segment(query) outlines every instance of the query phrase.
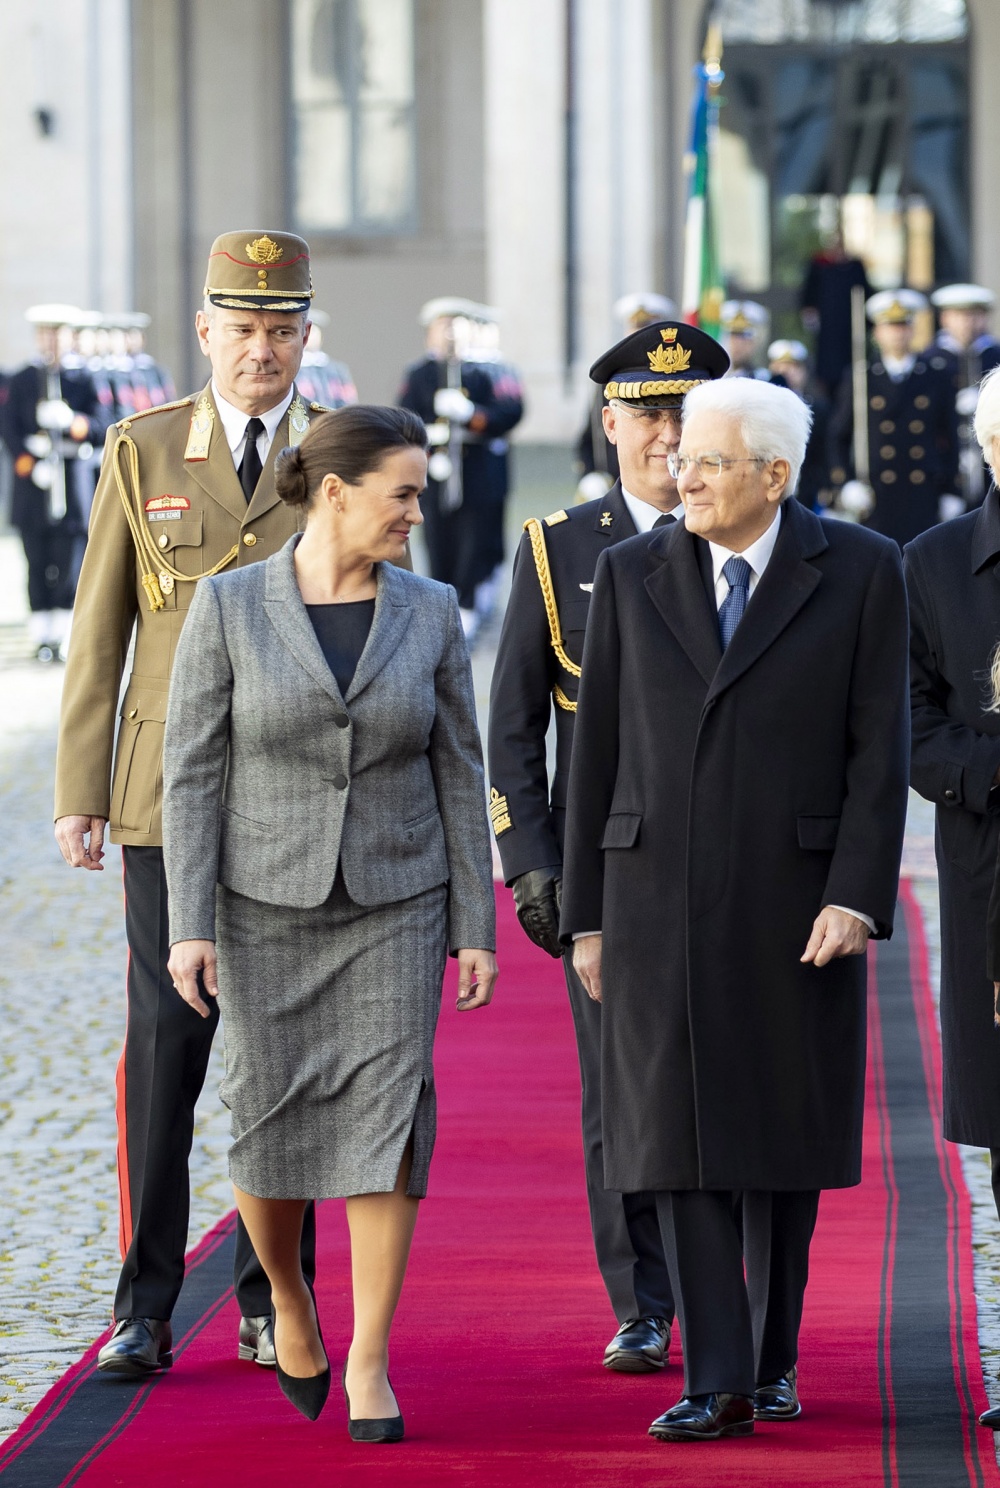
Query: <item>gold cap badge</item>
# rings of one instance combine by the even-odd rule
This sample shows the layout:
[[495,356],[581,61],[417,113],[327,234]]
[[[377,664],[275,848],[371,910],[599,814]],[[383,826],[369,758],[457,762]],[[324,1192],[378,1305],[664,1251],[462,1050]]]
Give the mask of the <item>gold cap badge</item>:
[[265,234],[246,245],[246,254],[253,262],[261,265],[276,263],[281,259],[282,253],[278,244]]
[[672,327],[661,332],[662,344],[647,354],[650,370],[666,374],[673,374],[687,369],[691,362],[691,352],[676,344],[677,329]]

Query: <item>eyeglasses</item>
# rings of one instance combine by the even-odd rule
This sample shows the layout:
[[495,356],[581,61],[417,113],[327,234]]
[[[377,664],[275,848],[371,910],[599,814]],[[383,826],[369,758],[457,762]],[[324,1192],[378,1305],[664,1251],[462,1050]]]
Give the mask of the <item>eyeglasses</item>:
[[724,457],[716,452],[697,456],[683,455],[672,453],[667,456],[667,468],[672,478],[676,479],[692,465],[696,467],[698,473],[702,478],[713,479],[721,475],[722,470],[738,463],[752,463],[759,466],[768,463],[758,457]]
[[658,429],[680,424],[680,409],[671,407],[634,407],[618,399],[612,399],[611,404],[616,411],[621,411],[644,427]]

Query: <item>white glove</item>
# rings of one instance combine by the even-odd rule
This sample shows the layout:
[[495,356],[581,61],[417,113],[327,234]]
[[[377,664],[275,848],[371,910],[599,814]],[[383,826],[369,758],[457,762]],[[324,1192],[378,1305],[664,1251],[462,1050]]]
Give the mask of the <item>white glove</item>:
[[437,450],[430,457],[428,464],[428,474],[431,479],[441,482],[448,480],[453,470],[453,465],[449,454],[442,450]]
[[24,443],[26,448],[31,455],[37,459],[43,459],[52,452],[52,441],[48,434],[42,433],[33,433],[25,438]]
[[427,424],[426,429],[428,444],[432,447],[445,445],[449,442],[450,432],[448,423],[442,420]]
[[582,476],[576,488],[576,499],[578,503],[596,499],[603,499],[614,484],[609,474],[594,470]]
[[434,401],[434,412],[437,417],[462,424],[467,424],[475,412],[475,405],[459,388],[445,388],[436,391]]
[[856,520],[861,520],[868,516],[874,508],[874,493],[868,485],[856,479],[845,483],[839,494],[839,505],[844,512]]
[[962,417],[968,417],[975,414],[978,402],[979,392],[978,386],[969,386],[957,391],[955,402],[957,414]]
[[938,506],[938,522],[947,522],[963,514],[966,510],[966,503],[959,495],[946,493],[939,497]]
[[63,399],[49,399],[38,402],[36,416],[39,427],[43,429],[63,432],[69,429],[77,415]]

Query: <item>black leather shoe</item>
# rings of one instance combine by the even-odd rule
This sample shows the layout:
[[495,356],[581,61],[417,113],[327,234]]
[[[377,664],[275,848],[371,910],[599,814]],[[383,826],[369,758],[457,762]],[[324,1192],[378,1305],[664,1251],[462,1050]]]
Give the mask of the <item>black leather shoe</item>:
[[603,1361],[604,1367],[618,1372],[631,1373],[653,1373],[664,1368],[669,1346],[670,1326],[664,1318],[644,1317],[623,1323],[605,1350]]
[[[342,1383],[348,1418],[349,1435],[353,1441],[378,1444],[387,1444],[401,1442],[404,1437],[404,1421],[401,1414],[388,1418],[367,1418],[353,1419],[346,1384],[347,1365],[345,1361],[342,1379]],[[389,1385],[391,1390],[391,1379]]]
[[[314,1421],[318,1418],[328,1398],[331,1381],[331,1372],[328,1359],[325,1369],[319,1375],[302,1377],[289,1375],[282,1369],[275,1350],[275,1367],[279,1387],[291,1404],[309,1420]],[[274,1312],[273,1307],[270,1319],[272,1341],[274,1337]],[[319,1324],[317,1315],[317,1331]]]
[[995,1431],[1000,1431],[1000,1405],[989,1409],[979,1416],[979,1424],[988,1429]]
[[750,1396],[727,1393],[712,1393],[684,1397],[671,1409],[655,1420],[649,1428],[649,1434],[662,1441],[683,1441],[714,1440],[728,1436],[748,1436],[754,1432],[754,1405]]
[[169,1321],[137,1317],[117,1320],[111,1340],[103,1346],[98,1355],[98,1370],[128,1378],[141,1378],[170,1368],[173,1362],[171,1325]]
[[753,1396],[754,1418],[759,1421],[777,1421],[794,1419],[801,1414],[801,1406],[797,1393],[797,1368],[793,1367],[787,1374],[774,1381],[757,1387]]
[[240,1360],[252,1360],[263,1367],[274,1368],[276,1363],[273,1336],[273,1330],[270,1315],[257,1317],[242,1317],[239,1330],[238,1356]]

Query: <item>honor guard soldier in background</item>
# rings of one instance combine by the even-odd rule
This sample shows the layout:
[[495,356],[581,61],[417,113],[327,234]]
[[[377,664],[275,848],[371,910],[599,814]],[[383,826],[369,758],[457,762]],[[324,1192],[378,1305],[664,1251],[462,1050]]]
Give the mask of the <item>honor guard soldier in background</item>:
[[819,512],[829,503],[830,485],[828,452],[830,413],[830,401],[811,386],[808,350],[799,340],[779,339],[770,344],[767,351],[768,371],[772,382],[790,387],[812,411],[813,417],[805,457],[795,492],[796,497],[811,510]]
[[968,509],[981,505],[991,479],[976,439],[973,427],[980,383],[985,375],[1000,363],[1000,344],[989,330],[989,317],[996,298],[992,291],[982,286],[970,284],[951,284],[940,288],[929,297],[938,312],[939,329],[934,342],[935,349],[949,358],[954,370],[962,495]]
[[[226,233],[213,243],[196,333],[213,375],[198,393],[123,420],[110,429],[79,588],[73,642],[66,672],[56,770],[56,836],[67,863],[100,870],[105,826],[122,846],[128,949],[126,1042],[117,1074],[118,1161],[123,1267],[114,1305],[115,1333],[98,1357],[101,1370],[132,1377],[152,1373],[172,1364],[171,1314],[182,1284],[189,1211],[188,1163],[196,1098],[202,1088],[218,1011],[203,1020],[175,991],[166,968],[169,951],[161,818],[163,734],[171,667],[182,626],[199,578],[265,558],[282,547],[296,529],[295,513],[275,495],[273,472],[277,451],[299,442],[323,409],[302,399],[294,384],[304,345],[312,290],[307,243],[290,233],[253,231]],[[241,1309],[239,1356],[274,1365],[269,1286],[242,1226],[237,1235],[235,1290]],[[314,1214],[310,1207],[303,1237],[303,1264],[314,1275]],[[134,631],[134,666],[119,707],[120,682]]]
[[757,364],[768,319],[768,313],[764,307],[754,301],[730,299],[723,303],[720,313],[720,327],[731,364],[728,376],[752,377],[766,381],[770,380],[768,371]]
[[406,369],[397,402],[419,415],[427,426],[431,448],[427,487],[421,502],[432,577],[456,587],[465,635],[472,641],[477,630],[476,589],[492,573],[492,547],[488,540],[491,494],[496,473],[490,469],[489,445],[508,434],[522,415],[521,399],[500,396],[488,369],[468,357],[469,323],[495,317],[495,312],[461,297],[444,297],[428,301],[420,311],[420,323],[426,329],[426,354]]
[[[480,623],[484,623],[493,611],[506,553],[505,533],[507,501],[511,485],[510,441],[506,435],[499,435],[487,441],[486,452],[488,476],[486,517],[480,527],[481,566],[486,576],[477,584],[474,607]],[[524,387],[518,370],[502,356],[499,342],[500,328],[496,312],[481,306],[482,318],[471,322],[467,353],[469,360],[483,367],[491,379],[496,408],[506,408],[512,415],[516,410],[516,423],[524,416]]]
[[[701,381],[722,377],[730,364],[723,348],[701,330],[673,321],[654,323],[624,339],[594,363],[589,373],[607,400],[602,422],[619,455],[621,477],[605,496],[528,523],[516,555],[511,590],[493,677],[489,723],[490,812],[506,883],[512,885],[520,921],[530,939],[551,955],[563,958],[580,1059],[586,1180],[597,1261],[620,1328],[605,1350],[604,1365],[623,1372],[649,1372],[663,1367],[674,1312],[653,1196],[604,1190],[600,1073],[601,1007],[587,996],[558,937],[566,795],[585,632],[596,564],[606,547],[683,517],[676,482],[667,471],[667,456],[678,448],[683,395]],[[549,788],[546,763],[546,735],[554,707],[556,723],[555,775]]]
[[[932,345],[919,355],[912,350],[915,315],[928,307],[926,298],[916,290],[902,289],[878,292],[865,303],[879,354],[867,366],[868,447],[869,477],[875,504],[865,521],[868,526],[894,539],[901,547],[924,530],[963,511],[964,504],[958,494],[958,450],[953,371],[946,356]],[[853,379],[846,373],[834,412],[831,429],[833,449],[831,478],[837,486],[843,484],[854,467]]]
[[332,410],[358,402],[358,395],[351,372],[345,363],[334,361],[323,349],[323,335],[331,322],[327,312],[313,308],[310,313],[311,319],[306,347],[297,381],[303,396],[316,401]]
[[4,418],[4,436],[14,463],[11,522],[20,532],[28,568],[29,632],[38,660],[51,661],[63,658],[68,639],[78,575],[86,536],[91,479],[87,462],[108,429],[94,383],[86,370],[77,365],[62,366],[62,354],[69,349],[69,338],[82,313],[73,306],[41,305],[28,310],[26,317],[37,329],[38,357],[11,376]]
[[[607,439],[603,424],[603,409],[607,406],[601,389],[596,389],[591,399],[588,420],[577,442],[577,471],[580,476],[577,492],[577,501],[589,500],[605,494],[619,477],[618,457],[614,445]],[[665,321],[677,317],[676,305],[668,297],[653,291],[641,291],[623,296],[613,305],[613,314],[627,332],[635,331],[656,321]]]

